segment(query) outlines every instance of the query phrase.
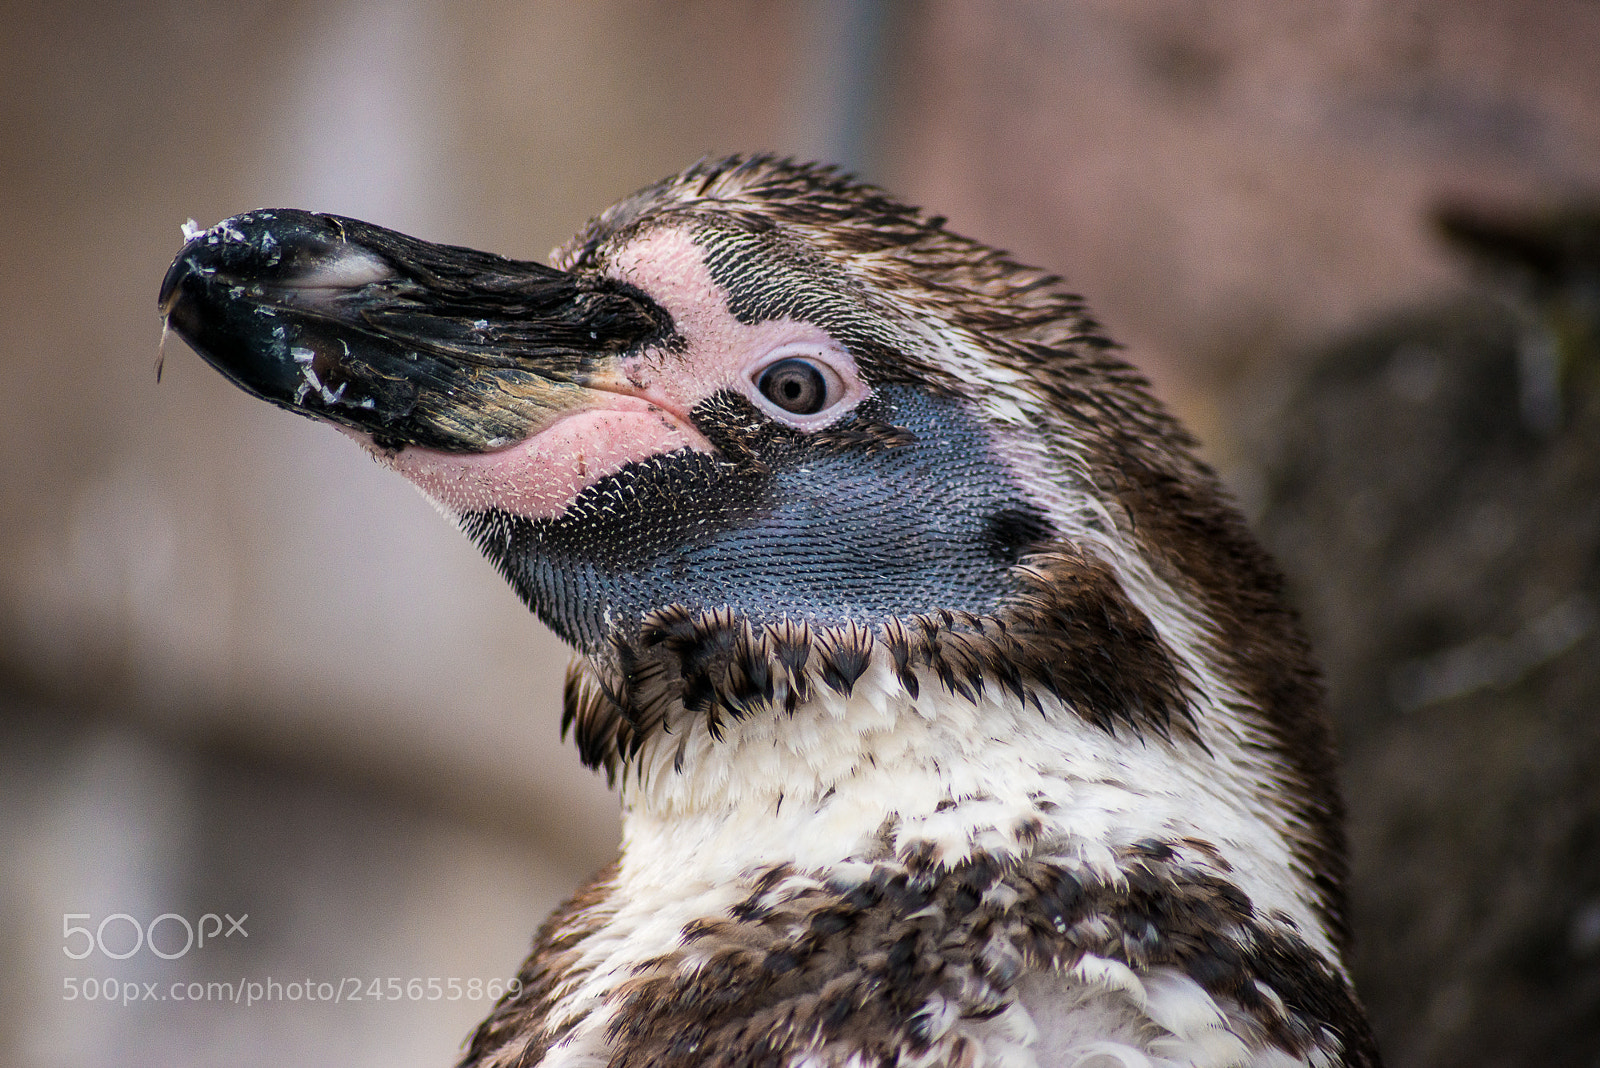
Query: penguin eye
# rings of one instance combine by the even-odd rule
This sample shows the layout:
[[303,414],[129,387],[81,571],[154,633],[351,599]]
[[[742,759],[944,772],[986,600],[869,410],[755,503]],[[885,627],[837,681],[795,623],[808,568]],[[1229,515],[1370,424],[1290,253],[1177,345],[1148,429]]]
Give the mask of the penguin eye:
[[764,369],[757,378],[756,386],[764,397],[785,411],[798,415],[809,415],[817,413],[836,402],[843,391],[843,384],[836,372],[826,366],[808,359],[791,357],[777,361]]

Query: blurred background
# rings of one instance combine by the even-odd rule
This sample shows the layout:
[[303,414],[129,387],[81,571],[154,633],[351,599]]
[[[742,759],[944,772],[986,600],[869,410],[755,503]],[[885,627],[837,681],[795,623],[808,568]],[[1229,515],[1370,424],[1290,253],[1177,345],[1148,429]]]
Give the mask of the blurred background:
[[[1600,4],[1590,0],[1416,0],[1392,3],[834,0],[533,3],[402,0],[86,3],[0,5],[0,476],[0,971],[0,1063],[22,1065],[446,1065],[491,1002],[483,987],[514,972],[542,915],[615,851],[616,800],[557,737],[563,650],[428,504],[333,432],[247,398],[174,341],[158,381],[156,291],[188,217],[206,225],[250,207],[293,206],[351,214],[428,238],[535,260],[613,200],[708,153],[769,150],[841,162],[980,238],[1066,275],[1201,439],[1282,561],[1324,659],[1347,762],[1360,984],[1391,1065],[1600,1064],[1600,378],[1593,325],[1600,316]],[[172,982],[283,983],[269,1003],[147,1001]],[[420,995],[335,1003],[321,995],[392,978]],[[231,934],[185,950],[185,929],[210,914]]]

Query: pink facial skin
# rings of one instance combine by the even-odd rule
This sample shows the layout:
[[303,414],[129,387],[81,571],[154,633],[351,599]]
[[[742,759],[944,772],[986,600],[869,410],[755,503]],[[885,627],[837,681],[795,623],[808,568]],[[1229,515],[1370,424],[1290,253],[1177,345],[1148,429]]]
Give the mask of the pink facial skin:
[[[643,289],[669,313],[685,343],[681,350],[648,352],[625,360],[590,393],[591,404],[564,414],[521,443],[487,454],[454,454],[414,447],[377,458],[415,483],[424,493],[454,515],[495,507],[532,520],[560,516],[584,489],[632,462],[684,448],[716,451],[687,417],[697,403],[723,389],[739,390],[763,411],[805,432],[827,426],[869,394],[848,351],[816,326],[791,320],[743,324],[727,311],[727,295],[705,268],[701,251],[684,230],[662,230],[643,235],[612,256],[608,273]],[[775,361],[792,356],[811,358],[832,372],[839,396],[823,412],[802,416],[783,411],[760,394],[754,383],[761,370]]]
[[455,515],[494,507],[535,520],[560,515],[582,490],[633,461],[684,448],[714,451],[708,441],[684,418],[641,397],[618,393],[596,392],[597,406],[568,413],[531,437],[509,448],[482,454],[461,454],[411,447],[392,457],[379,455],[379,460],[408,478],[430,498]]

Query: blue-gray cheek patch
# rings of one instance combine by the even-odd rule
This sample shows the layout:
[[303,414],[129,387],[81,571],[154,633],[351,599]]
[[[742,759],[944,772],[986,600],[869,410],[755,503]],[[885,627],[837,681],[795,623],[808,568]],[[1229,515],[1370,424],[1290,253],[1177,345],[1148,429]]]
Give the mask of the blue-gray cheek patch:
[[[1016,587],[1010,568],[1028,547],[1048,538],[1051,530],[1040,509],[1025,497],[964,402],[890,384],[826,431],[811,436],[774,427],[760,418],[731,421],[766,428],[714,455],[687,449],[637,462],[585,489],[561,517],[533,520],[494,510],[468,514],[462,524],[544,622],[579,649],[597,651],[614,625],[630,629],[646,612],[677,603],[697,610],[730,606],[757,624],[786,617],[821,623],[875,623],[941,609],[991,614]],[[696,419],[712,441],[722,445],[711,417]],[[742,398],[723,393],[721,403],[749,404]]]

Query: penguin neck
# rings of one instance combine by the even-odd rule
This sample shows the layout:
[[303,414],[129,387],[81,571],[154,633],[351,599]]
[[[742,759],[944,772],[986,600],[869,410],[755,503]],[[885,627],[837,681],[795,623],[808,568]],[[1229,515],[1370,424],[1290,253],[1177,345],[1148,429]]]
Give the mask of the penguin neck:
[[1037,711],[1013,701],[966,701],[930,683],[914,701],[880,655],[844,697],[820,685],[792,714],[779,708],[722,725],[717,739],[702,724],[651,739],[623,780],[624,858],[659,845],[725,859],[731,871],[780,864],[816,871],[893,852],[915,842],[933,842],[944,865],[958,864],[978,847],[1001,853],[1026,849],[1015,825],[1035,819],[1036,798],[1059,792],[1041,755],[1053,747]]
[[618,869],[621,883],[645,897],[694,894],[720,886],[735,886],[778,868],[826,877],[881,862],[902,863],[913,856],[933,870],[952,871],[980,856],[1002,864],[1047,852],[1110,882],[1122,878],[1119,859],[1151,842],[1164,843],[1235,884],[1260,908],[1275,909],[1330,950],[1314,910],[1309,876],[1294,863],[1284,814],[1263,806],[1261,781],[1271,773],[1248,742],[1230,729],[1223,708],[1199,709],[1200,743],[1107,732],[1057,704],[1025,704],[991,686],[976,702],[950,693],[930,677],[913,700],[884,657],[878,654],[846,697],[819,686],[792,714],[779,708],[720,725],[720,738],[690,717],[647,740],[623,779],[623,850]]

